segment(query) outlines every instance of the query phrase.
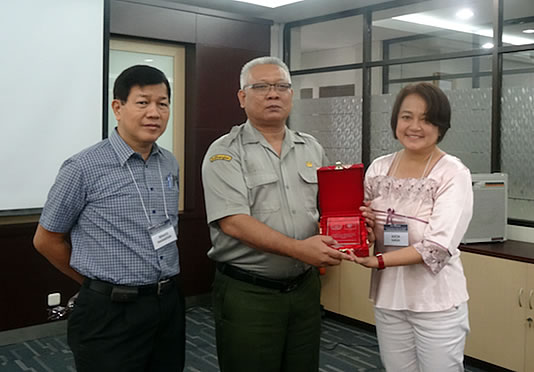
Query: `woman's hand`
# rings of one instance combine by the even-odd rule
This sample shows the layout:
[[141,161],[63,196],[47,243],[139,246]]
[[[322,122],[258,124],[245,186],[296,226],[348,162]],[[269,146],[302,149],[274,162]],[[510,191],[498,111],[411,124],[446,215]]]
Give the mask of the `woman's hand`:
[[368,235],[368,239],[371,244],[374,244],[375,240],[374,230],[375,222],[375,215],[372,210],[370,206],[371,202],[364,202],[364,206],[360,206],[360,210],[362,213],[362,215],[365,219],[366,226]]
[[378,259],[376,256],[370,255],[372,256],[363,257],[359,257],[354,254],[352,250],[350,250],[349,254],[354,262],[355,262],[365,267],[370,268],[378,268],[379,266]]

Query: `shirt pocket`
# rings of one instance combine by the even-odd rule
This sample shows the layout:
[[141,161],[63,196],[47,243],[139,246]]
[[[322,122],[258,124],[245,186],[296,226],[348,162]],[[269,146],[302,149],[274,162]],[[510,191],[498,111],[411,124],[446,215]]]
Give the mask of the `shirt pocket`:
[[307,209],[312,210],[317,210],[318,185],[317,170],[311,167],[306,167],[298,170],[300,180],[303,187],[297,190],[297,194],[302,198],[303,204]]
[[245,174],[245,183],[248,190],[250,207],[252,215],[257,214],[272,213],[280,210],[280,203],[279,182],[278,176],[274,173],[252,173],[250,174]]

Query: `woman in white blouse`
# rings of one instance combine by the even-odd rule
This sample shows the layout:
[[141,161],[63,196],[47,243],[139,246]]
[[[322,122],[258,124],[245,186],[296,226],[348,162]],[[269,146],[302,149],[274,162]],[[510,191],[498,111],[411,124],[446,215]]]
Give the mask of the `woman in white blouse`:
[[450,127],[451,108],[448,99],[440,89],[428,83],[406,86],[399,93],[393,108],[391,122],[394,137],[402,144],[404,150],[378,158],[370,165],[365,178],[366,199],[371,202],[371,207],[376,216],[374,231],[376,237],[375,256],[354,259],[363,266],[373,268],[370,295],[375,307],[375,319],[381,357],[387,371],[462,371],[465,341],[469,328],[467,303],[468,295],[458,247],[471,219],[473,198],[470,171],[459,159],[440,150],[437,145]]

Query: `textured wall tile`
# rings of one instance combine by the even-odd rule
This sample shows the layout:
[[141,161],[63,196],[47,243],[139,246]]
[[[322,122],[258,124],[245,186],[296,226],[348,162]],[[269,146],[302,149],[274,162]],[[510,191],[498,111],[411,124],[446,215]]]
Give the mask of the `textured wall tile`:
[[329,98],[295,100],[290,120],[290,126],[292,129],[311,134],[322,144],[331,163],[337,161],[341,161],[348,164],[361,162],[361,138],[362,129],[361,114],[362,106],[360,97],[335,97]]
[[512,87],[503,89],[502,106],[501,161],[502,171],[509,174],[509,195],[511,199],[509,206],[509,217],[516,218],[534,220],[534,148],[533,144],[534,126],[534,88],[524,87]]
[[[502,100],[502,143],[501,150],[502,171],[509,174],[509,217],[534,220],[534,147],[532,143],[534,135],[534,88],[523,87],[504,88]],[[317,99],[295,100],[290,123],[291,128],[313,134],[323,145],[331,161],[341,160],[346,163],[354,163],[361,162],[361,124],[362,106],[360,97],[338,97]],[[492,89],[446,90],[452,109],[451,128],[439,146],[445,151],[460,158],[472,173],[489,173],[491,169],[491,111]],[[391,94],[371,96],[371,159],[399,150],[401,146],[393,137],[390,126],[390,116],[395,97]]]

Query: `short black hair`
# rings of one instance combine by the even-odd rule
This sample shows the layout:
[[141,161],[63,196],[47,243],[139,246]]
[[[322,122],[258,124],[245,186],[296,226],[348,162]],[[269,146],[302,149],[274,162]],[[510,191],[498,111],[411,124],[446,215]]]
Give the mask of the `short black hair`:
[[167,89],[168,99],[171,100],[171,91],[169,82],[164,73],[158,69],[147,65],[136,65],[128,68],[121,72],[115,81],[113,91],[113,95],[114,99],[119,99],[122,103],[126,102],[132,87],[136,86],[143,87],[149,85],[155,85],[163,83],[166,85]]
[[392,110],[391,119],[391,126],[394,138],[397,139],[396,132],[398,117],[401,105],[406,97],[412,94],[415,94],[421,97],[426,103],[426,109],[425,116],[426,120],[438,128],[439,134],[437,141],[438,144],[444,137],[450,127],[451,113],[451,109],[449,101],[447,97],[441,89],[430,83],[422,82],[420,83],[408,85],[401,89],[397,96]]

